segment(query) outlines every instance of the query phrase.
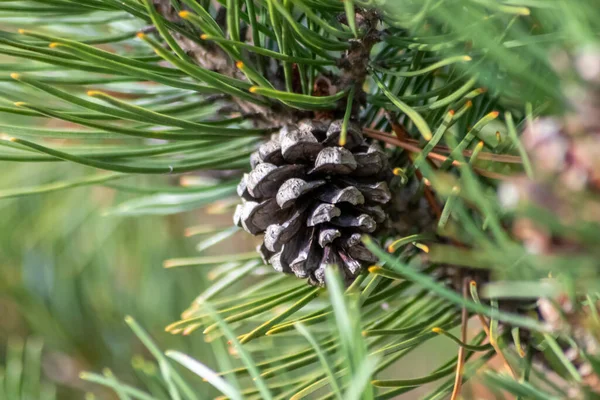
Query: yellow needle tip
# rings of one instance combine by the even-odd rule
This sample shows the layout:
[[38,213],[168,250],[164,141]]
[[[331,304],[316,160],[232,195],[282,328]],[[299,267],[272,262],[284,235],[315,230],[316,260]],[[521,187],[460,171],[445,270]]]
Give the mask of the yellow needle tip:
[[16,141],[16,138],[10,136],[5,134],[0,134],[0,140],[2,140],[14,142]]
[[179,16],[184,19],[188,18],[190,14],[189,11],[181,11],[180,13],[179,11]]
[[94,90],[90,90],[86,92],[87,95],[92,97],[100,95],[104,94],[103,93],[99,91]]
[[20,74],[16,73],[11,73],[10,76],[11,78],[16,80],[20,78]]
[[136,35],[138,38],[143,39],[147,36],[142,32],[138,32]]
[[254,86],[250,88],[249,91],[251,93],[256,93],[258,89],[258,87],[256,86]]
[[15,102],[14,105],[18,107],[21,107],[26,105],[26,103],[24,102]]
[[380,267],[375,265],[374,266],[370,266],[368,269],[369,272],[371,273],[375,273],[379,271],[380,269]]
[[421,250],[426,253],[429,253],[430,250],[428,246],[424,244],[420,243],[413,243],[413,245]]
[[206,40],[209,39],[209,35],[207,34],[204,34],[200,35],[200,37],[202,40]]
[[24,29],[19,29],[16,31],[20,34],[25,34],[26,32],[26,30]]
[[60,44],[56,42],[53,42],[49,44],[50,49],[51,48],[55,48],[59,46]]
[[244,63],[241,61],[237,61],[236,63],[236,67],[239,69],[243,69],[244,67]]

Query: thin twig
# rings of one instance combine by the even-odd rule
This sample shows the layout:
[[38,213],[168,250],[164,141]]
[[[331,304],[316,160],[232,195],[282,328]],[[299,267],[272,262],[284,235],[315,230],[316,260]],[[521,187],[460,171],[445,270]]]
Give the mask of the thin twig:
[[[480,314],[477,314],[481,324],[488,338],[488,340],[503,363],[506,369],[511,373],[512,377],[516,380],[518,379],[517,373],[510,364],[496,342],[491,335],[489,327],[489,323],[484,315]],[[470,285],[476,287],[476,282],[471,280]]]
[[[512,155],[498,154],[487,152],[480,152],[477,158],[480,160],[484,160],[504,163],[513,164],[523,164],[522,159],[518,156]],[[449,154],[453,151],[448,146],[439,144],[434,147],[435,152],[445,154]],[[411,138],[407,138],[403,140],[407,143],[418,146],[419,140]],[[462,152],[465,157],[469,159],[473,152],[473,151],[467,149]]]
[[[368,128],[363,128],[363,132],[370,137],[397,146],[414,153],[419,153],[423,150],[419,147],[402,141],[395,137],[379,131]],[[491,179],[502,180],[508,180],[512,177],[476,167],[471,167],[474,171],[480,175]],[[426,156],[433,160],[442,162],[448,159],[448,157],[434,152],[430,152]],[[453,160],[451,165],[460,166],[460,162]]]
[[[463,346],[459,346],[457,363],[456,372],[453,391],[450,400],[456,400],[460,394],[461,391],[463,374],[465,357],[465,349]],[[461,313],[461,341],[465,344],[467,341],[468,319],[468,312],[464,306]],[[469,279],[464,277],[462,285],[462,293],[464,298],[466,299],[468,295],[468,291]]]
[[[426,198],[426,199],[434,211],[435,214],[438,221],[441,217],[442,212],[441,208],[435,198],[435,196],[429,186],[425,186],[424,189],[424,194]],[[416,173],[418,179],[422,181],[423,177],[421,172],[417,170]]]

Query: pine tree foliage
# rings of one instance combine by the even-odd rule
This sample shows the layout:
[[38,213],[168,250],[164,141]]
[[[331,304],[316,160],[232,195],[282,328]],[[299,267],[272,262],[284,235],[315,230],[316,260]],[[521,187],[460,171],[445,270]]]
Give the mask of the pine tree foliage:
[[[596,184],[584,185],[566,206],[572,213],[559,213],[544,203],[543,194],[513,210],[497,199],[497,188],[510,200],[518,177],[537,183],[544,165],[520,139],[520,131],[535,128],[539,116],[564,114],[565,126],[573,109],[579,119],[571,134],[595,139],[598,125],[585,123],[593,114],[576,108],[582,98],[570,95],[574,86],[588,100],[597,84],[600,12],[593,1],[483,0],[411,1],[258,0],[43,0],[0,2],[2,73],[1,113],[18,118],[16,123],[0,121],[2,162],[69,163],[90,167],[91,174],[0,192],[0,197],[28,196],[88,185],[106,185],[140,195],[110,210],[121,215],[169,214],[208,206],[231,212],[237,201],[236,189],[242,173],[250,170],[250,155],[283,126],[310,120],[342,119],[340,142],[347,139],[349,123],[360,124],[364,137],[383,146],[394,172],[391,220],[394,229],[362,242],[380,260],[345,287],[332,268],[326,271],[327,288],[315,287],[267,268],[256,252],[207,256],[201,252],[237,233],[237,228],[198,226],[189,231],[203,236],[197,257],[166,260],[167,268],[209,266],[213,282],[167,330],[173,334],[200,335],[216,347],[218,369],[178,352],[163,354],[133,320],[127,321],[157,360],[159,373],[144,390],[123,384],[110,374],[83,377],[110,387],[123,399],[196,399],[199,380],[190,383],[180,374],[177,363],[202,377],[226,398],[271,399],[329,398],[388,399],[435,382],[425,399],[456,398],[462,384],[478,373],[491,388],[525,399],[591,398],[600,392],[598,342],[598,223],[578,211],[594,209],[598,199]],[[428,346],[435,337],[456,348],[456,354],[423,377],[398,376],[394,371],[415,349]],[[537,231],[553,233],[542,253],[523,232],[521,221],[534,221]],[[500,359],[504,373],[485,367],[491,357]],[[234,354],[227,358],[221,342],[231,343]],[[589,100],[586,110],[599,110],[597,103]],[[467,336],[467,323],[478,332]]]

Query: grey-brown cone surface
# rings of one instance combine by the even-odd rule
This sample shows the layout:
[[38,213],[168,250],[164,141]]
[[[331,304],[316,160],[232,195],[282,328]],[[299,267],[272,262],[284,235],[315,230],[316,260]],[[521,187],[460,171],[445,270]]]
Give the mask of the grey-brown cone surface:
[[258,249],[265,262],[272,265],[277,271],[293,274],[300,278],[307,278],[312,285],[324,285],[325,266],[336,264],[344,273],[349,283],[367,266],[377,260],[360,241],[362,233],[373,233],[387,221],[388,217],[383,207],[392,198],[387,182],[391,174],[386,155],[377,145],[366,142],[358,125],[349,123],[345,146],[338,146],[343,121],[335,121],[329,124],[318,121],[302,121],[298,125],[285,126],[251,156],[252,171],[244,176],[237,189],[243,203],[238,205],[234,217],[234,222],[253,235],[264,234],[263,242]]

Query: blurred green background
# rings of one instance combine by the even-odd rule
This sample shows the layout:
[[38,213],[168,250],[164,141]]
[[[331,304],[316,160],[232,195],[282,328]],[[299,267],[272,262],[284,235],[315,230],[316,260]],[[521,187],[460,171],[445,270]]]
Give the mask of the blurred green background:
[[[194,238],[184,238],[184,227],[211,217],[192,212],[165,216],[134,217],[103,215],[103,211],[133,196],[107,187],[85,187],[45,194],[0,200],[0,316],[0,358],[4,355],[7,343],[19,347],[16,338],[36,337],[44,342],[43,372],[51,379],[60,384],[59,399],[70,398],[69,394],[82,398],[81,389],[90,389],[77,377],[81,370],[99,371],[106,366],[125,379],[132,374],[131,364],[132,354],[144,351],[123,321],[125,315],[132,315],[152,334],[163,348],[176,348],[204,359],[211,359],[201,336],[189,339],[164,333],[164,327],[178,317],[205,285],[201,268],[166,270],[161,265],[166,258],[194,254]],[[86,169],[58,163],[44,163],[24,166],[2,161],[1,189],[49,183],[58,177],[74,177],[83,173]],[[217,215],[216,221],[229,218]]]

